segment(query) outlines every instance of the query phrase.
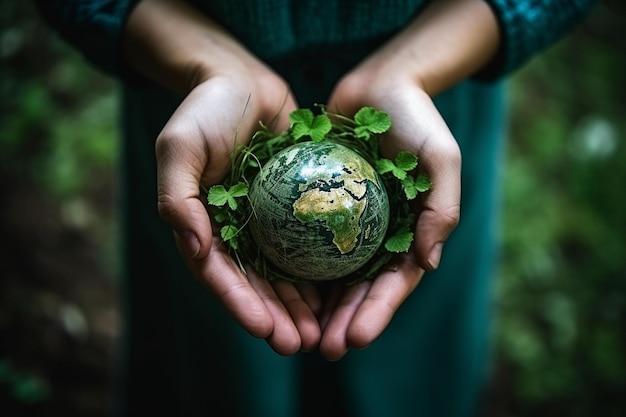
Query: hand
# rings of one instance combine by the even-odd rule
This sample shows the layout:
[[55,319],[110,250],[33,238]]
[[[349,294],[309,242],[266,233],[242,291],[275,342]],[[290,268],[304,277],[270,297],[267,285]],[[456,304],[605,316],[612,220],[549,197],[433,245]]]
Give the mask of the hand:
[[316,347],[319,337],[317,321],[295,286],[285,282],[277,282],[272,285],[257,276],[250,267],[248,276],[244,276],[224,247],[219,237],[219,229],[213,228],[199,194],[200,186],[207,187],[221,180],[230,169],[230,154],[237,138],[241,143],[251,136],[259,120],[268,121],[273,114],[268,110],[281,109],[277,121],[279,126],[284,124],[287,112],[295,108],[295,103],[288,95],[284,84],[274,90],[282,92],[268,103],[260,102],[257,97],[269,98],[266,91],[259,85],[242,83],[244,76],[234,74],[233,80],[226,77],[214,77],[194,88],[173,115],[157,139],[156,148],[158,175],[158,206],[160,215],[173,229],[181,254],[196,277],[216,295],[237,321],[254,336],[265,338],[276,351],[283,354]]
[[496,51],[498,40],[497,22],[488,6],[482,1],[471,0],[431,2],[414,22],[340,81],[329,101],[329,110],[351,115],[364,106],[373,106],[390,114],[393,126],[383,139],[382,150],[385,156],[393,159],[399,151],[406,150],[418,155],[421,169],[429,176],[433,184],[431,189],[420,197],[413,249],[395,260],[394,271],[384,271],[374,280],[347,287],[335,285],[326,301],[320,322],[323,333],[319,349],[326,358],[334,360],[341,358],[351,348],[364,348],[374,341],[384,330],[399,307],[417,286],[427,270],[436,269],[439,264],[444,243],[459,221],[461,184],[461,154],[457,143],[432,101],[432,96],[462,80],[485,65]]
[[316,315],[319,304],[315,291],[310,286],[299,286],[283,281],[269,282],[259,277],[249,267],[247,276],[243,274],[221,243],[219,232],[213,228],[199,190],[221,181],[231,168],[231,153],[237,144],[247,143],[261,121],[279,131],[288,127],[288,113],[297,107],[286,83],[214,23],[183,2],[163,0],[144,0],[135,9],[129,20],[126,41],[126,55],[135,68],[165,85],[182,91],[192,85],[185,98],[166,124],[156,141],[156,147],[159,214],[172,229],[181,254],[194,275],[213,292],[240,325],[253,335],[265,339],[274,350],[283,355],[316,348],[321,337]]
[[345,114],[352,114],[362,106],[369,105],[388,112],[392,120],[392,127],[382,140],[383,154],[392,159],[401,150],[408,150],[418,155],[421,169],[431,178],[433,185],[431,190],[421,196],[415,232],[415,242],[410,252],[395,259],[394,271],[385,271],[374,280],[351,286],[334,288],[334,295],[327,303],[321,321],[323,333],[320,349],[326,357],[333,359],[343,356],[349,348],[362,348],[368,345],[385,329],[395,312],[410,293],[417,287],[425,271],[437,268],[440,260],[443,244],[459,220],[460,208],[460,177],[461,159],[458,145],[427,94],[412,80],[393,77],[370,81],[354,76],[339,84],[331,100],[330,108]]

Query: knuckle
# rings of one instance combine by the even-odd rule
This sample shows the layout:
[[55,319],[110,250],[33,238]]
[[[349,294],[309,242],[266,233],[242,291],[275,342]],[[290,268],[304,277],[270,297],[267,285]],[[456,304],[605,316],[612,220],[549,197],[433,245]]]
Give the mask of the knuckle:
[[451,150],[448,150],[448,157],[452,163],[456,166],[461,166],[462,158],[460,147],[456,141],[453,141],[452,146],[450,146]]
[[178,206],[174,198],[169,195],[165,194],[159,194],[157,202],[157,210],[159,215],[161,219],[169,223],[175,218],[178,211]]
[[461,214],[460,205],[455,205],[445,208],[431,208],[426,210],[420,215],[422,224],[426,225],[430,224],[430,228],[437,230],[447,236],[454,230],[459,223]]
[[443,211],[442,216],[444,225],[446,225],[450,231],[456,227],[459,223],[461,214],[460,205],[455,205]]
[[439,155],[441,159],[447,161],[446,163],[451,166],[457,167],[461,167],[462,158],[461,151],[457,141],[451,136],[450,140],[440,142]]
[[165,129],[158,135],[155,144],[155,152],[157,156],[164,156],[170,154],[175,147],[177,146],[176,143],[179,139],[177,138],[184,137],[184,132],[170,132],[170,130]]

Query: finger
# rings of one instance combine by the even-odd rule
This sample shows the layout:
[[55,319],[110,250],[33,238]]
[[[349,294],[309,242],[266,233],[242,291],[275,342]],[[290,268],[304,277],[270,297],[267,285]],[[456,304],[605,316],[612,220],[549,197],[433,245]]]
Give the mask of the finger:
[[272,131],[276,133],[280,133],[288,129],[291,123],[289,117],[290,113],[298,108],[298,106],[290,90],[286,90],[283,97],[282,101],[277,109],[274,107],[270,107],[272,110],[267,117],[268,121],[262,120],[270,129]]
[[[428,96],[424,92],[415,90],[413,94],[409,95],[403,107],[407,109],[402,116],[395,117],[393,125],[389,133],[393,141],[385,141],[385,150],[393,155],[402,150],[408,150],[415,153],[419,159],[418,169],[429,177],[432,183],[430,190],[420,195],[419,210],[415,228],[415,251],[418,264],[425,270],[436,269],[439,264],[443,245],[458,223],[460,215],[461,181],[461,154],[459,146],[444,120]],[[408,103],[421,103],[412,106]]]
[[438,269],[442,253],[443,245],[459,222],[460,218],[461,176],[461,160],[460,151],[456,142],[449,133],[442,135],[448,140],[440,140],[434,150],[426,143],[423,148],[423,152],[420,158],[424,165],[423,169],[430,178],[432,186],[430,190],[421,195],[419,212],[415,228],[415,242],[414,247],[417,260],[420,266],[426,270]]
[[[302,345],[299,331],[290,314],[286,307],[281,301],[268,280],[262,278],[252,271],[249,271],[248,276],[249,282],[263,302],[272,318],[273,322],[273,328],[272,332],[266,339],[269,345],[278,353],[282,355],[291,355],[299,351]],[[305,328],[311,324],[300,318],[300,322]],[[296,308],[292,301],[291,306],[292,310]],[[298,306],[302,309],[302,304]]]
[[274,102],[265,104],[263,99],[245,92],[233,93],[233,89],[224,86],[232,85],[221,77],[216,77],[194,88],[176,110],[157,139],[155,146],[157,161],[158,209],[161,216],[187,243],[183,248],[189,256],[202,258],[208,253],[211,241],[211,230],[204,205],[199,198],[201,186],[208,186],[219,182],[231,168],[231,152],[237,143],[247,143],[263,118],[274,118],[275,123],[282,128],[288,124],[288,112],[296,106],[288,90]]
[[[416,223],[416,237],[415,248],[417,260],[420,266],[427,270],[437,269],[440,261],[443,245],[452,231],[458,223],[460,214],[461,174],[461,154],[458,144],[431,99],[425,92],[415,88],[400,88],[395,84],[387,89],[382,89],[386,94],[378,97],[372,96],[377,107],[386,111],[392,116],[392,125],[381,148],[382,154],[393,159],[399,151],[412,151],[419,157],[419,169],[428,175],[432,183],[431,189],[421,197],[421,211]],[[345,114],[353,114],[362,104],[353,92],[368,86],[359,85],[364,80],[360,78],[349,78],[341,82],[331,99],[332,106]]]
[[198,197],[191,197],[178,200],[173,196],[166,194],[160,194],[158,197],[158,210],[162,219],[172,227],[176,238],[179,249],[183,255],[192,259],[201,259],[206,257],[211,247],[212,237],[212,229],[210,221],[204,205]]
[[426,270],[433,270],[438,268],[442,255],[445,242],[458,223],[460,215],[460,207],[459,204],[436,209],[430,208],[423,209],[420,213],[417,221],[415,234],[416,238],[415,246],[416,256],[419,261],[420,266]]
[[406,254],[398,259],[399,265],[398,269],[394,271],[385,271],[373,281],[371,287],[355,313],[346,332],[347,344],[350,348],[361,349],[367,347],[383,332],[400,306],[418,285],[424,274],[424,270],[418,267],[412,255]]
[[[230,256],[223,251],[216,238],[207,257],[196,259],[187,256],[181,251],[182,256],[187,265],[197,279],[215,295],[238,324],[252,335],[259,338],[267,338],[274,330],[274,321],[272,315],[262,300]],[[176,241],[178,244],[180,238],[176,237]]]
[[372,282],[368,280],[363,282],[345,287],[329,319],[324,331],[320,345],[320,351],[324,357],[330,360],[338,360],[346,354],[350,347],[347,338],[347,332],[354,316],[359,309],[371,286]]
[[338,285],[334,283],[323,283],[322,289],[324,302],[323,303],[322,309],[318,315],[319,322],[322,333],[324,333],[334,311],[340,299],[343,288],[341,284]]
[[305,301],[297,287],[293,283],[283,280],[275,280],[270,283],[276,294],[288,312],[300,335],[301,345],[300,349],[307,352],[314,350],[318,347],[321,336],[320,327],[314,313],[307,302]]
[[212,240],[212,231],[209,218],[204,204],[200,199],[200,182],[209,157],[200,132],[196,129],[191,129],[191,124],[178,120],[184,112],[182,104],[158,137],[155,146],[157,169],[157,201],[159,215],[176,233],[182,240],[181,248],[188,257],[200,259],[208,255]]
[[328,101],[328,107],[331,111],[348,116],[355,114],[361,106],[366,105],[362,101],[363,96],[354,92],[362,92],[367,91],[367,80],[356,77],[348,77],[343,79],[337,84]]
[[319,316],[322,310],[323,305],[321,296],[317,286],[311,283],[300,283],[297,287],[300,294],[303,300],[316,317],[320,317]]

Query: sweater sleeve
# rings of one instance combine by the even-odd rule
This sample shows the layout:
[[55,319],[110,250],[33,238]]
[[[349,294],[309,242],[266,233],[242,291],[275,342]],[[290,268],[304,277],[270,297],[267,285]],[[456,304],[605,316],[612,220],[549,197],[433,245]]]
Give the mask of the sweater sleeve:
[[111,75],[120,76],[126,72],[122,58],[120,45],[123,28],[127,18],[136,2],[132,0],[33,0],[44,21],[58,33],[66,41],[78,50],[91,62],[97,67]]
[[534,55],[557,41],[587,16],[595,2],[591,0],[487,0],[498,19],[502,39],[501,46],[496,56],[488,66],[481,71],[477,78],[486,80],[498,78],[519,68]]

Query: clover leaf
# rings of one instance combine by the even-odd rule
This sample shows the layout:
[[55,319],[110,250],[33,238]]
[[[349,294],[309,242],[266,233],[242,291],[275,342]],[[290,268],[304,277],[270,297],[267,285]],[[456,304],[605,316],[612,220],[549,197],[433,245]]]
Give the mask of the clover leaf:
[[430,189],[431,183],[429,178],[424,174],[420,173],[417,178],[410,175],[408,175],[402,180],[401,184],[406,196],[407,200],[411,200],[417,197],[418,193],[424,192]]
[[360,269],[352,282],[358,282],[364,279],[373,279],[394,254],[408,251],[414,240],[413,228],[416,220],[410,201],[431,187],[431,181],[426,175],[416,172],[418,158],[410,152],[399,152],[395,159],[385,159],[379,154],[381,135],[391,128],[391,120],[388,114],[371,107],[363,107],[351,117],[327,111],[326,106],[318,106],[322,109],[317,116],[313,109],[299,109],[290,113],[290,127],[277,134],[259,121],[260,128],[246,145],[241,146],[233,154],[232,169],[228,178],[220,185],[215,185],[208,190],[207,199],[212,220],[219,226],[221,238],[242,269],[245,261],[253,262],[258,272],[267,279],[286,278],[281,272],[271,268],[263,256],[259,257],[257,247],[247,225],[254,213],[249,201],[242,201],[241,197],[248,196],[248,188],[263,165],[276,153],[300,141],[309,139],[316,143],[331,141],[347,146],[367,159],[379,174],[393,204],[394,222],[388,226],[385,242],[370,261]]
[[400,169],[406,172],[410,171],[416,167],[418,163],[415,155],[410,152],[404,151],[400,151],[396,158],[395,165]]
[[227,203],[231,210],[237,210],[238,204],[235,198],[246,196],[248,193],[248,186],[244,183],[240,182],[227,189],[222,185],[216,185],[210,188],[207,198],[208,204],[216,206],[222,206]]
[[415,177],[408,175],[402,181],[402,187],[405,193],[407,200],[412,200],[416,198],[418,194],[419,191],[416,185]]
[[418,192],[423,192],[428,191],[431,187],[432,183],[430,179],[426,174],[422,173],[420,173],[415,181],[415,185],[417,189]]
[[390,172],[399,180],[403,180],[407,177],[407,172],[413,170],[417,165],[417,157],[411,153],[406,151],[401,151],[397,156],[395,162],[384,158],[378,159],[376,162],[376,170],[381,175]]
[[384,247],[390,252],[397,253],[406,252],[409,250],[410,246],[413,241],[414,235],[411,231],[407,229],[403,229],[398,233],[389,238],[385,243]]
[[354,119],[356,126],[354,130],[357,138],[369,140],[372,134],[380,134],[386,132],[391,126],[391,120],[389,114],[371,107],[363,107],[355,114]]
[[332,128],[331,122],[328,116],[324,114],[315,116],[310,109],[299,109],[290,113],[290,119],[293,138],[297,140],[305,136],[309,136],[313,142],[318,143],[322,141]]
[[220,234],[224,242],[225,241],[229,241],[230,246],[234,249],[238,249],[238,245],[236,239],[234,239],[237,234],[239,230],[236,226],[231,224],[227,224],[220,229]]

